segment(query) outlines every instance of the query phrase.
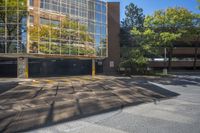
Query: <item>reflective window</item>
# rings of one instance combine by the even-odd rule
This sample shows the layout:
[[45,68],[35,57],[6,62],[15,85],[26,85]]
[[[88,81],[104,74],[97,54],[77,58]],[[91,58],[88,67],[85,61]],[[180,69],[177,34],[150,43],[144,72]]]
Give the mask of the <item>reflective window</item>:
[[99,47],[100,43],[100,35],[96,35],[95,38],[96,43]]
[[5,24],[1,23],[0,24],[0,36],[5,36]]
[[26,24],[27,20],[27,0],[18,0],[20,1],[12,0],[7,0],[5,3],[5,0],[1,0],[0,5],[0,53],[22,53],[26,52],[27,32],[27,28]]
[[44,18],[40,18],[40,24],[47,25],[49,25],[50,24],[49,19]]
[[106,35],[106,29],[107,31],[106,25],[102,25],[101,28],[101,33],[102,35]]
[[95,5],[96,11],[102,12],[101,11],[101,4],[100,3],[96,3]]
[[34,6],[34,0],[29,0],[29,4],[30,6]]
[[101,22],[101,14],[100,13],[96,13],[95,15],[96,21]]
[[102,14],[102,23],[106,24],[107,18],[106,20],[106,15]]
[[95,28],[96,28],[96,34],[101,34],[101,25],[97,24]]
[[95,31],[94,32],[95,26],[94,27],[95,23],[91,22],[89,22],[88,31],[94,33]]
[[89,1],[88,4],[89,11],[90,10],[94,10],[94,8],[95,6],[93,1]]
[[60,25],[60,21],[56,20],[51,20],[51,24],[54,26],[59,26]]
[[106,4],[103,4],[102,7],[102,13],[106,14]]
[[34,16],[31,15],[29,18],[31,20],[29,20],[32,25],[34,22]]
[[[36,13],[41,15],[39,20],[34,20],[34,26],[30,26],[30,34],[29,32],[30,38],[29,42],[30,46],[29,49],[30,53],[39,54],[47,54],[80,55],[90,55],[105,56],[106,50],[106,40],[107,34],[106,29],[107,25],[106,20],[106,3],[99,0],[40,0],[40,6],[41,10]],[[35,14],[29,14],[34,15]]]

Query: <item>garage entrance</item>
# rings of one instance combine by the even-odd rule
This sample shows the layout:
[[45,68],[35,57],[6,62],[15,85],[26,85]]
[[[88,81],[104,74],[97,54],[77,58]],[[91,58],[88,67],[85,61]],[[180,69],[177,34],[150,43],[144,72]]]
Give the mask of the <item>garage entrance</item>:
[[[87,60],[69,59],[29,59],[29,77],[43,77],[62,76],[67,76],[86,75],[91,75],[92,66],[92,62],[91,60]],[[96,73],[102,73],[103,71],[103,66],[96,63]]]
[[17,59],[11,58],[0,58],[0,77],[17,77]]

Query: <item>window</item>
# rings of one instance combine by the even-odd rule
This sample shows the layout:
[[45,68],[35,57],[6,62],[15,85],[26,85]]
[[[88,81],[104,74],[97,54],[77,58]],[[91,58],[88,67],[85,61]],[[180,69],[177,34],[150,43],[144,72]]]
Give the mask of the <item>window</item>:
[[0,23],[0,36],[4,36],[5,34],[5,25]]
[[30,6],[34,6],[34,0],[29,0],[29,4]]
[[92,1],[88,1],[88,6],[89,10],[94,10],[94,3]]
[[[107,13],[106,15],[107,7],[106,2],[99,0],[40,0],[39,5],[40,3],[40,9],[34,12],[40,12],[37,14],[41,14],[40,18],[36,20],[35,15],[29,17],[30,24],[34,24],[37,20],[44,28],[42,33],[45,33],[37,37],[34,37],[35,34],[33,34],[30,42],[32,43],[32,50],[36,51],[36,53],[55,54],[64,54],[81,55],[94,54],[98,56],[106,56],[107,48]],[[30,5],[33,6],[34,4],[34,0],[30,0]],[[5,32],[2,30],[4,26],[0,28],[2,32]],[[51,28],[49,32],[47,27]],[[34,38],[39,38],[39,40]]]
[[96,35],[95,38],[96,43],[99,47],[100,44],[100,40],[101,41],[100,39],[100,35]]
[[95,16],[93,11],[89,11],[88,14],[88,19],[94,20],[94,16]]
[[100,22],[101,20],[101,14],[97,13],[95,15],[96,21]]
[[96,30],[96,34],[100,34],[101,32],[101,27],[98,23],[95,28]]
[[32,25],[34,22],[34,16],[30,16],[29,19],[29,21]]
[[54,26],[59,26],[60,24],[61,23],[57,20],[51,20],[51,24]]
[[96,10],[97,11],[101,12],[101,7],[100,3],[97,3],[95,4]]
[[40,3],[40,8],[45,8],[45,7],[44,4],[45,6],[44,0],[41,0]]
[[107,20],[106,22],[106,15],[102,14],[102,23],[106,24]]
[[106,13],[106,5],[102,5],[102,12],[105,13]]
[[106,25],[102,25],[101,28],[101,33],[102,35],[106,35]]
[[45,18],[40,18],[40,24],[49,25],[49,20]]
[[88,31],[94,33],[94,23],[93,22],[89,22],[88,27]]

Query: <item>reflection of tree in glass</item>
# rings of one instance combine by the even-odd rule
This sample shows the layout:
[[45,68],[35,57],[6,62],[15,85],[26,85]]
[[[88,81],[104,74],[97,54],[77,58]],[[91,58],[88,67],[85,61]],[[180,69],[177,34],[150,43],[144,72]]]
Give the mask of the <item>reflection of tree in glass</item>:
[[[16,41],[21,39],[22,38],[17,38],[17,34],[22,34],[21,31],[25,27],[22,25],[25,25],[23,19],[25,19],[27,12],[27,8],[26,4],[27,0],[0,0],[0,23],[4,23],[2,24],[4,25],[0,26],[0,34],[3,34],[4,31],[4,35],[6,34],[7,38],[0,36],[1,41],[0,42],[0,52],[6,52],[8,53],[13,51],[13,49],[17,49],[17,47],[13,48],[11,48],[14,41],[16,44]],[[8,40],[7,43],[7,51],[5,51],[5,41]],[[18,28],[19,26],[19,30]],[[6,28],[7,30],[5,30]],[[6,31],[6,33],[5,32]]]
[[[79,23],[78,21],[72,20],[66,17],[62,21],[60,25],[60,29],[56,27],[58,26],[56,25],[35,25],[30,27],[30,47],[31,53],[38,53],[37,48],[41,53],[58,54],[66,54],[79,55],[92,55],[95,53],[95,49],[91,45],[94,44],[94,39],[89,35],[87,31],[87,27],[84,25]],[[38,49],[38,44],[39,44],[39,48]]]

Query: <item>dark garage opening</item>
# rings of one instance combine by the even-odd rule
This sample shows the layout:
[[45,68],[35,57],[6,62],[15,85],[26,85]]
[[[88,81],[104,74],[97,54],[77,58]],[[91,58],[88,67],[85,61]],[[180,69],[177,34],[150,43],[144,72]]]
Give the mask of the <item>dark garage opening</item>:
[[17,59],[4,58],[0,58],[0,77],[15,77],[16,79],[17,75]]
[[[29,59],[29,77],[43,77],[62,76],[67,76],[86,75],[90,75],[91,73],[92,65],[92,61],[90,60],[85,60],[67,59]],[[98,73],[102,73],[103,69],[101,65],[98,65],[98,63],[96,63],[96,72]]]

